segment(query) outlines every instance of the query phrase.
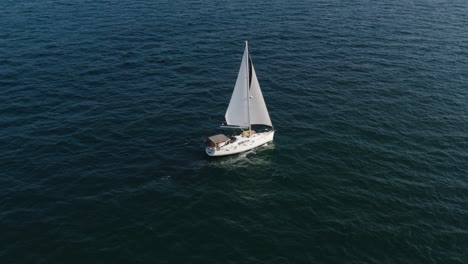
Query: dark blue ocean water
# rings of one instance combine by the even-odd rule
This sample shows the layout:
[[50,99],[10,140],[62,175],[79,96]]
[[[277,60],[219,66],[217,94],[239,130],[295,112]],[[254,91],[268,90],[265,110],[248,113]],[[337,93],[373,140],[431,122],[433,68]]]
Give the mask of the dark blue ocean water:
[[[405,0],[383,1],[292,0],[288,1],[182,1],[0,0],[0,263],[468,263],[468,1]],[[208,159],[201,144],[203,137],[217,133],[233,90],[246,38],[271,117],[277,131],[274,143],[249,153],[226,158]]]

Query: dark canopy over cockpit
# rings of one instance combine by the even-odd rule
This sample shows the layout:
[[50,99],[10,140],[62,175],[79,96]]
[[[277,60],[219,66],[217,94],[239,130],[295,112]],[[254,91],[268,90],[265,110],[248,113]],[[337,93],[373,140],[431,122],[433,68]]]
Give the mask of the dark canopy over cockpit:
[[210,141],[216,144],[223,142],[229,141],[230,140],[226,135],[222,134],[217,134],[219,135],[215,135],[208,138]]

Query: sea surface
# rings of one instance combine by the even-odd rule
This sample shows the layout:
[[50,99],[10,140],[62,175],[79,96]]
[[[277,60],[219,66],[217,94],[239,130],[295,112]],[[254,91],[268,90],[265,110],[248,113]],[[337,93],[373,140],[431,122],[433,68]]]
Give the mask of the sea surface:
[[[0,0],[0,263],[372,263],[468,263],[468,1],[389,0],[191,1],[110,0]],[[276,133],[274,143],[250,152],[225,158],[210,158],[205,154],[202,139],[219,132],[238,72],[246,39],[248,44]]]

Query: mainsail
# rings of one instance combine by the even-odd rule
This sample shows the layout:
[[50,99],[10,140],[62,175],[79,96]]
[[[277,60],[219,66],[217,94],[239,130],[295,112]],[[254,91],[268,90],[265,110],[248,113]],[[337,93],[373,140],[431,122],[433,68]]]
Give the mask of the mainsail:
[[[273,127],[263,98],[263,96],[258,81],[248,50],[247,43],[246,46],[239,71],[238,76],[230,102],[225,116],[227,125],[246,127],[250,127],[251,124],[266,125]],[[250,94],[250,104],[249,106],[248,98]]]

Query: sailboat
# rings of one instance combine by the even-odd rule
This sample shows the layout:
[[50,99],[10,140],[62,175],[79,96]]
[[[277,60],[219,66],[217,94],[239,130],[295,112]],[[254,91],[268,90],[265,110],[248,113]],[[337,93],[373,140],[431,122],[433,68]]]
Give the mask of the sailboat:
[[[205,147],[206,153],[210,156],[223,156],[230,155],[246,151],[260,146],[272,141],[275,133],[259,84],[248,49],[248,43],[246,40],[244,53],[234,89],[225,116],[225,123],[222,127],[233,129],[234,133],[228,137],[224,134],[220,134],[209,137],[205,140]],[[252,130],[253,125],[256,130]],[[239,133],[234,132],[239,131]]]

